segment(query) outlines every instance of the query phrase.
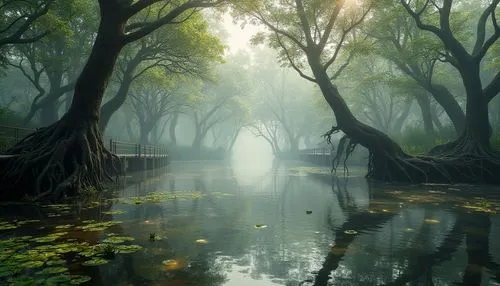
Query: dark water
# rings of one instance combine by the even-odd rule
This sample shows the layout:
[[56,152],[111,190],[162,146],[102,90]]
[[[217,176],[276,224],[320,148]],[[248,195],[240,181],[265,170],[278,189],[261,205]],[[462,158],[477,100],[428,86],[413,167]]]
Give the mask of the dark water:
[[[354,176],[348,180],[332,180],[327,169],[293,164],[276,164],[272,166],[249,166],[242,164],[233,166],[229,163],[172,163],[166,172],[116,191],[107,199],[79,203],[75,206],[46,206],[30,207],[18,205],[0,206],[0,284],[27,285],[68,285],[86,282],[82,285],[352,285],[500,285],[500,189],[465,186],[398,186],[368,184],[363,178]],[[107,245],[114,245],[110,254],[102,250]],[[101,265],[82,265],[87,260]],[[109,220],[116,223],[100,224]]]

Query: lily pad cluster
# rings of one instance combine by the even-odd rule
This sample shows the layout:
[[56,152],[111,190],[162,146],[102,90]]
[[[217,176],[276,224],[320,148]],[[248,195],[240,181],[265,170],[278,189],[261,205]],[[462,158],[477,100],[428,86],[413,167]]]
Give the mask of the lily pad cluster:
[[[102,242],[93,245],[86,242],[80,242],[74,238],[68,237],[69,230],[92,231],[101,231],[121,222],[98,222],[89,220],[83,222],[84,224],[76,227],[70,224],[55,226],[52,233],[35,236],[12,237],[8,239],[0,240],[0,279],[8,282],[9,285],[77,285],[89,281],[92,277],[79,275],[71,275],[68,268],[71,264],[79,264],[90,267],[108,263],[117,254],[123,254],[135,252],[143,248],[139,245],[128,245],[124,243],[133,241],[134,237],[122,236],[110,233]],[[6,229],[11,229],[32,221],[14,221],[12,222],[0,222]],[[70,252],[77,255],[68,255]]]
[[84,225],[78,226],[76,228],[77,230],[88,231],[103,231],[114,225],[120,224],[122,222],[118,221],[117,221],[97,222],[93,220],[87,220],[81,222],[85,224]]
[[6,240],[0,240],[0,279],[6,281],[10,284],[19,285],[76,285],[84,283],[92,279],[88,276],[76,275],[70,275],[69,271],[67,267],[67,262],[64,258],[65,254],[71,252],[78,252],[88,247],[88,243],[71,242],[67,241],[53,244],[44,244],[60,238],[63,235],[59,233],[38,237],[27,236],[8,239]]
[[20,220],[22,221],[16,220],[12,220],[14,221],[0,221],[0,231],[4,230],[8,230],[15,229],[26,224],[38,222],[41,220]]
[[174,193],[170,192],[152,192],[147,195],[134,197],[122,198],[115,200],[119,203],[128,204],[137,204],[135,205],[146,203],[156,203],[163,202],[175,199],[180,200],[186,200],[202,198],[205,195],[200,192],[196,191],[184,192],[180,192],[178,191]]

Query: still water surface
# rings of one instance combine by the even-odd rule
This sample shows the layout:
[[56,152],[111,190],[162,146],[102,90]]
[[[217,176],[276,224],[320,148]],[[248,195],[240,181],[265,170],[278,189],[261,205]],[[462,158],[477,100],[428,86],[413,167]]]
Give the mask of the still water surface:
[[236,165],[229,163],[175,163],[140,182],[131,182],[103,198],[73,205],[39,206],[4,205],[0,207],[0,284],[27,285],[66,285],[72,284],[93,285],[233,285],[237,286],[270,285],[500,285],[500,190],[473,186],[399,186],[369,183],[356,173],[348,179],[332,179],[328,169],[291,163],[276,163],[269,167]]

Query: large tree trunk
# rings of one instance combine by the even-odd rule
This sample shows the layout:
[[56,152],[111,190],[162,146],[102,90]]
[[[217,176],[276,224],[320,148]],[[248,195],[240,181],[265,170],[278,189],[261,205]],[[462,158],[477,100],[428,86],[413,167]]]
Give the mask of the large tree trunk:
[[99,122],[99,126],[102,133],[104,133],[107,126],[112,116],[125,102],[131,86],[133,79],[134,72],[138,65],[140,61],[133,59],[128,63],[121,82],[119,89],[113,98],[104,104],[101,109],[101,117]]
[[396,118],[394,123],[391,129],[393,134],[401,134],[403,126],[410,113],[413,101],[406,103],[403,110],[397,118]]
[[426,89],[431,93],[431,94],[436,101],[441,105],[453,124],[455,131],[458,136],[463,133],[466,123],[466,117],[464,112],[454,97],[449,90],[445,87],[441,85],[437,84],[427,85]]
[[40,110],[40,122],[41,126],[48,126],[52,124],[58,120],[58,108],[55,101],[51,101],[44,104],[44,105]]
[[122,46],[122,38],[124,27],[121,17],[117,12],[120,8],[107,1],[100,2],[102,16],[98,33],[90,57],[77,81],[71,106],[67,113],[57,122],[30,135],[6,152],[15,156],[2,161],[0,167],[0,179],[2,186],[0,200],[13,199],[29,196],[38,199],[46,198],[59,199],[67,195],[75,195],[86,191],[91,188],[102,189],[103,180],[112,178],[106,173],[113,156],[105,148],[98,126],[99,112],[103,94]]
[[430,137],[434,137],[435,132],[432,119],[431,106],[431,102],[429,97],[424,93],[420,93],[418,92],[415,94],[417,102],[418,103],[421,110],[425,133]]
[[171,144],[175,146],[177,145],[176,130],[176,129],[178,122],[179,114],[175,112],[170,122],[169,129],[169,135]]

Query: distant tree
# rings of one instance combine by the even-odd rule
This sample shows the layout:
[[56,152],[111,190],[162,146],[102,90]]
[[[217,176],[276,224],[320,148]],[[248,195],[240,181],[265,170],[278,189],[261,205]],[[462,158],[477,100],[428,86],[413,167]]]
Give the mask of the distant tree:
[[[246,75],[246,71],[235,61],[228,59],[229,63],[218,66],[215,77],[215,81],[204,81],[198,94],[191,94],[190,106],[195,133],[192,143],[192,147],[194,151],[200,151],[206,137],[215,126],[236,118],[243,118],[247,112],[245,104],[239,98],[247,94],[248,92]],[[238,133],[240,128],[237,128]]]
[[253,81],[256,89],[254,93],[257,98],[254,102],[253,115],[256,121],[251,128],[256,135],[263,137],[271,146],[275,153],[275,156],[281,156],[283,152],[294,154],[298,152],[301,141],[309,128],[311,129],[310,122],[315,120],[318,115],[318,111],[310,97],[314,90],[312,85],[299,81],[294,71],[288,68],[281,68],[264,64],[267,60],[272,60],[259,55],[260,60],[256,64]]
[[[178,77],[165,75],[163,70],[158,68],[154,68],[147,71],[144,76],[133,85],[132,90],[128,99],[128,103],[136,118],[139,128],[139,142],[142,144],[148,144],[151,142],[150,137],[151,133],[157,129],[159,124],[167,115],[178,109],[184,103],[183,98],[188,96],[183,91],[181,86],[187,83]],[[155,135],[161,137],[164,130],[164,127],[160,133]]]
[[[59,199],[64,196],[72,196],[83,193],[91,186],[102,191],[105,178],[110,179],[109,165],[114,156],[105,148],[98,125],[100,114],[100,106],[110,77],[121,50],[126,45],[141,39],[167,24],[176,24],[184,21],[203,7],[213,7],[221,4],[225,1],[196,0],[176,1],[141,0],[137,1],[125,0],[99,0],[100,20],[98,31],[90,56],[77,81],[71,105],[68,111],[60,120],[45,128],[41,128],[8,150],[7,154],[17,155],[1,161],[0,181],[2,185],[1,199],[15,199],[28,195],[36,199]],[[145,13],[147,9],[156,5],[160,7],[156,18],[146,22],[142,21],[141,13]]]

